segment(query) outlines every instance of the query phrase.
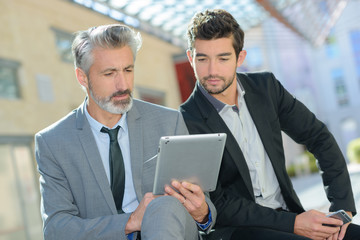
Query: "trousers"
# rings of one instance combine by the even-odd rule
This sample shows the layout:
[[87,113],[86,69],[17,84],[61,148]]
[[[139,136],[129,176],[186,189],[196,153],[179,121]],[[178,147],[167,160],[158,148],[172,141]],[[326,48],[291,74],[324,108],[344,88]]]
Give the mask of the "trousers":
[[141,227],[141,240],[157,240],[161,239],[172,240],[195,240],[202,239],[198,231],[197,225],[195,221],[185,208],[176,198],[169,196],[163,196],[155,199],[150,202],[146,209],[143,219]]
[[[220,228],[216,228],[216,230],[203,238],[206,240],[310,240],[310,238],[305,237],[297,235],[293,233],[278,231],[270,229],[254,227],[224,227]],[[360,240],[360,226],[355,224],[349,224],[344,240]]]

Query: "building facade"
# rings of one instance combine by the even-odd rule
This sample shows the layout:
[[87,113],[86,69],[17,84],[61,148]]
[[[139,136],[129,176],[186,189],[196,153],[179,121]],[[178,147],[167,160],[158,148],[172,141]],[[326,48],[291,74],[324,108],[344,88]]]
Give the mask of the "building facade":
[[[85,95],[75,77],[73,61],[69,50],[74,32],[98,25],[116,23],[117,21],[69,1],[61,0],[0,0],[0,18],[2,25],[0,30],[0,185],[3,193],[0,202],[0,239],[38,240],[42,238],[41,222],[39,204],[40,200],[38,178],[33,148],[33,139],[35,133],[61,118],[84,101]],[[149,34],[142,33],[143,45],[136,59],[134,97],[143,99],[171,107],[176,108],[180,105],[181,100],[172,56],[184,51]]]

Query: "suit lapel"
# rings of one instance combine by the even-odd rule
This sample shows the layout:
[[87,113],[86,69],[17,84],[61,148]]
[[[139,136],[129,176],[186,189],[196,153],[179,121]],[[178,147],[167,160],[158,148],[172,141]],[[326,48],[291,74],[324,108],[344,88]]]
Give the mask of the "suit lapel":
[[142,181],[143,159],[144,159],[143,154],[143,128],[141,120],[141,115],[138,109],[135,100],[132,109],[128,112],[127,121],[129,132],[130,152],[133,181],[137,197],[141,202],[142,196],[141,187]]
[[86,100],[77,110],[76,117],[76,124],[77,134],[80,142],[83,148],[84,154],[85,154],[93,173],[97,181],[107,203],[113,214],[117,214],[116,206],[115,205],[112,194],[106,174],[101,159],[94,137],[89,124],[86,118],[84,110],[86,106]]
[[201,114],[204,118],[207,125],[211,130],[213,132],[217,133],[224,132],[227,134],[227,138],[225,148],[225,150],[229,152],[230,155],[246,185],[249,192],[250,196],[254,197],[254,196],[249,170],[242,152],[236,140],[224,121],[219,115],[215,108],[210,104],[206,98],[200,91],[197,85],[195,90],[193,94],[199,96],[194,98],[196,103],[197,104]]
[[259,94],[255,93],[247,83],[242,76],[243,75],[238,75],[240,81],[245,90],[245,98],[247,107],[255,125],[265,149],[265,150],[269,157],[271,163],[274,169],[275,173],[278,178],[280,184],[285,181],[284,171],[282,171],[283,167],[280,163],[282,162],[276,160],[280,157],[274,152],[275,148],[273,144],[273,135],[272,128],[269,122],[269,119],[265,117],[265,113],[269,112],[270,107],[268,102],[266,102],[265,98]]

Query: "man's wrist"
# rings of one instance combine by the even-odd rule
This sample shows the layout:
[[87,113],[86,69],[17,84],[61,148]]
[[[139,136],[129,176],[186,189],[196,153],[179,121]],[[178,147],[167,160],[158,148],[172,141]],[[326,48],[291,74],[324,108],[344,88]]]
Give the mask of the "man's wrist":
[[140,231],[140,229],[138,230],[136,229],[136,225],[134,219],[134,211],[130,216],[126,224],[125,229],[125,234],[127,235],[132,233],[136,231]]
[[204,220],[201,222],[197,222],[196,220],[196,223],[201,230],[205,230],[208,229],[212,222],[212,217],[211,213],[210,208],[208,208],[208,212],[207,216],[205,216]]

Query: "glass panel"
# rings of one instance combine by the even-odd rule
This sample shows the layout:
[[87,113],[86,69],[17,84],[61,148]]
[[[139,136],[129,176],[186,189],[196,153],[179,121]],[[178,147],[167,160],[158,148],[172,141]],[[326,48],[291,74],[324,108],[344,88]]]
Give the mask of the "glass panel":
[[0,97],[2,98],[13,99],[17,99],[21,96],[19,96],[19,91],[17,83],[17,68],[6,66],[2,66],[1,61],[0,64]]
[[0,211],[0,240],[35,240],[42,239],[42,225],[39,207],[39,193],[36,172],[31,152],[29,146],[23,145],[23,146],[0,144],[0,187],[2,191],[0,203],[1,206]]
[[355,30],[350,33],[351,44],[352,46],[355,63],[357,71],[357,74],[360,80],[360,30]]
[[16,161],[17,174],[18,178],[18,183],[22,197],[22,206],[24,222],[26,222],[27,229],[30,239],[36,240],[41,239],[42,233],[42,228],[41,230],[42,223],[40,214],[39,203],[39,189],[37,180],[37,176],[35,174],[36,170],[34,165],[32,161],[30,148],[26,146],[15,146],[14,149],[14,154]]
[[21,239],[26,239],[25,231],[25,227],[23,222],[22,217],[19,193],[17,187],[15,170],[13,162],[12,149],[11,145],[0,145],[0,188],[2,192],[1,196],[0,221],[0,239],[6,240]]
[[73,62],[73,58],[71,50],[71,47],[73,39],[73,35],[64,31],[54,28],[51,29],[54,31],[56,39],[56,44],[57,50],[60,56],[62,61],[66,62],[71,63]]
[[337,97],[338,105],[341,106],[348,105],[349,102],[348,99],[347,89],[344,80],[344,74],[342,69],[334,69],[331,71],[331,75],[334,82],[336,97]]

